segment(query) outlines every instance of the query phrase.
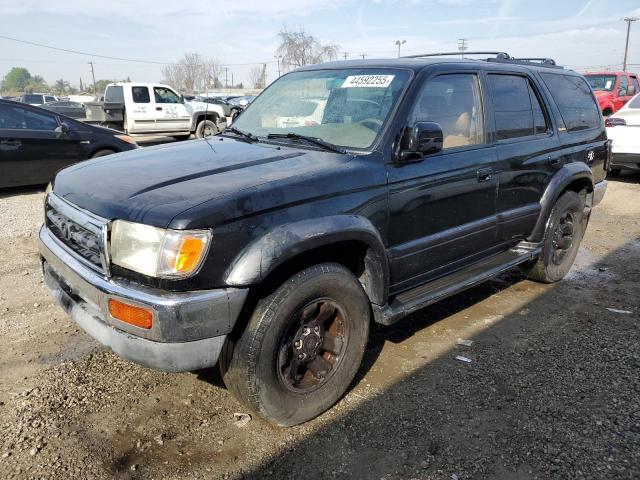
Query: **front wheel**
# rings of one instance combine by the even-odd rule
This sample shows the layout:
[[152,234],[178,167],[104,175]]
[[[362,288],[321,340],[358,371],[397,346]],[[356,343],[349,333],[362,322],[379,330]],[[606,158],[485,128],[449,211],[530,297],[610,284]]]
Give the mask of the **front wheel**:
[[200,139],[215,135],[219,133],[219,130],[217,126],[213,121],[209,120],[203,120],[197,125],[196,132],[196,137]]
[[576,192],[568,191],[560,196],[553,208],[545,232],[542,252],[536,261],[521,267],[529,279],[545,283],[553,283],[559,281],[568,273],[572,266],[585,230],[586,223],[583,212],[584,208],[584,203],[582,199]]
[[369,329],[370,305],[361,285],[351,272],[339,264],[327,263],[307,268],[288,279],[274,292],[259,301],[245,330],[235,344],[229,340],[221,356],[220,368],[226,386],[240,401],[267,419],[279,425],[290,426],[311,420],[328,409],[339,400],[355,377],[365,350]]

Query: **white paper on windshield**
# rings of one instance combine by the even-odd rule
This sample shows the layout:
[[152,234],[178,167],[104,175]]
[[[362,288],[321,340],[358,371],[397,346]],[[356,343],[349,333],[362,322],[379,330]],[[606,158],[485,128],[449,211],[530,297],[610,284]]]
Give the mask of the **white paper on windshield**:
[[395,75],[355,75],[353,76],[348,76],[340,88],[388,88],[395,77]]
[[612,82],[613,81],[609,80],[607,81],[606,82],[605,89],[610,89],[612,86]]

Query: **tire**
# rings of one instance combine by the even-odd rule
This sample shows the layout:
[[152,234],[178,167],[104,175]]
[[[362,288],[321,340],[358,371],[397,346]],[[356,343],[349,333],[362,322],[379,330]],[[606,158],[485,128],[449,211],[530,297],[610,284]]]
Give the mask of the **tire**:
[[198,123],[196,130],[196,137],[200,139],[206,137],[215,135],[219,133],[219,130],[217,126],[213,121],[209,120],[203,120]]
[[521,267],[529,279],[544,283],[553,283],[561,280],[568,273],[572,266],[585,230],[588,218],[584,217],[584,204],[582,199],[576,192],[568,191],[560,196],[553,208],[544,235],[542,252],[536,261]]
[[257,413],[276,424],[284,426],[292,426],[311,420],[331,407],[342,397],[357,373],[367,344],[370,316],[370,303],[359,282],[351,272],[339,264],[325,263],[307,268],[292,276],[271,294],[259,300],[244,331],[237,342],[228,341],[220,357],[220,369],[226,386],[238,400]]
[[621,173],[621,169],[617,168],[613,168],[609,171],[608,175],[612,177],[618,177]]
[[191,135],[190,134],[188,135],[181,135],[173,136],[174,139],[178,141],[185,141],[190,139]]
[[603,116],[606,117],[607,117],[613,114],[613,110],[609,108],[606,108],[603,112]]
[[103,149],[94,153],[90,158],[96,158],[105,156],[110,155],[116,153],[114,150],[107,149]]

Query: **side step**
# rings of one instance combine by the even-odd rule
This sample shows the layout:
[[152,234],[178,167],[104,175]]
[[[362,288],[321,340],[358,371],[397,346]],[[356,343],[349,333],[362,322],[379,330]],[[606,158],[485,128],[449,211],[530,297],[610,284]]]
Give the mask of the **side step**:
[[374,308],[374,320],[378,323],[385,325],[391,325],[406,316],[438,301],[490,279],[521,264],[537,258],[541,251],[541,246],[536,243],[522,242],[515,247],[505,252],[473,264],[463,269],[397,295],[387,305]]

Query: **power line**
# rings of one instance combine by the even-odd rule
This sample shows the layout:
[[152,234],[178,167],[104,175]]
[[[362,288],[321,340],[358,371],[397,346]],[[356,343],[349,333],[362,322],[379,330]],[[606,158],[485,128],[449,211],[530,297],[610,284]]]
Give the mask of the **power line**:
[[[20,43],[63,52],[93,57],[137,63],[159,65],[178,65],[174,62],[164,62],[149,60],[145,60],[97,54],[93,53],[63,48],[15,38],[3,35],[0,35],[0,38]],[[273,60],[268,62],[262,62],[232,63],[224,63],[220,66],[245,66],[268,63],[275,63]]]

